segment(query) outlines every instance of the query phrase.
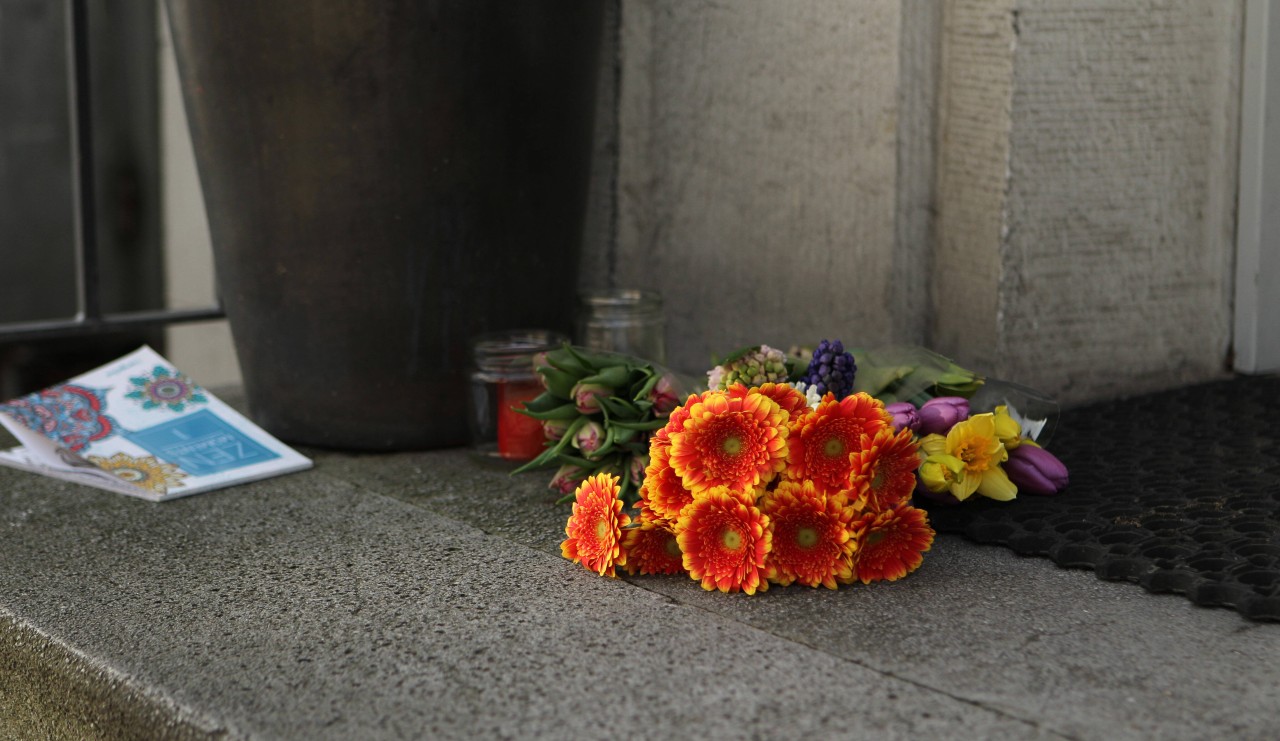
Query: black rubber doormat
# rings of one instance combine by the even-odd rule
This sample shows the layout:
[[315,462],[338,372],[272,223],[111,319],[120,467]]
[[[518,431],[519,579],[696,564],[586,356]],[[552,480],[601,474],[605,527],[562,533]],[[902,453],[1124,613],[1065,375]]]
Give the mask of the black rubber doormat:
[[938,531],[962,534],[977,542],[1002,544],[1024,555],[1046,556],[1062,567],[1093,568],[1102,579],[1135,581],[1151,592],[1179,592],[1201,606],[1230,606],[1254,621],[1280,621],[1280,376],[1244,377],[1066,410],[1049,447],[1070,470],[1070,486],[1058,497],[1021,496],[1010,504],[984,501],[949,507],[929,505],[930,519]]

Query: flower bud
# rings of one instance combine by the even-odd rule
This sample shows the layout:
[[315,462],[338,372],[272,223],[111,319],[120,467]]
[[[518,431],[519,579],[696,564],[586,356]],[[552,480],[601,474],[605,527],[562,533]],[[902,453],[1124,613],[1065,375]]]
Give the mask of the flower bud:
[[600,424],[594,421],[587,421],[577,432],[571,442],[572,446],[580,451],[589,458],[604,445],[605,437],[605,430]]
[[634,486],[639,487],[643,481],[645,476],[645,472],[650,462],[650,457],[646,454],[637,454],[631,457],[629,474],[631,482]]
[[911,402],[895,402],[885,406],[885,411],[892,415],[893,419],[892,423],[894,432],[898,432],[905,428],[916,432],[920,426],[920,420],[917,408]]
[[550,489],[565,495],[572,495],[579,484],[586,476],[585,472],[582,468],[572,465],[562,465],[556,472],[549,484]]
[[561,439],[571,424],[570,420],[545,420],[542,424],[543,429],[546,439],[553,441],[557,441]]
[[1056,494],[1067,486],[1069,478],[1066,466],[1054,455],[1032,443],[1025,442],[1009,452],[1009,458],[1004,464],[1004,468],[1009,478],[1018,488],[1020,492],[1044,496]]
[[964,469],[964,462],[953,456],[945,454],[930,455],[919,467],[919,482],[931,492],[938,493],[951,490],[958,481]]
[[937,397],[926,402],[918,411],[919,421],[917,433],[921,435],[936,434],[945,435],[955,424],[968,418],[970,410],[968,401],[962,397]]
[[571,392],[574,402],[579,412],[583,414],[591,414],[599,411],[599,398],[613,396],[613,389],[602,384],[580,382],[573,387]]
[[674,378],[668,373],[661,378],[650,392],[649,399],[653,405],[652,409],[656,417],[668,417],[673,410],[679,405],[679,398],[676,391]]
[[994,408],[994,418],[996,435],[1010,452],[1021,444],[1022,430],[1018,420],[1009,414],[1007,405],[1001,405]]

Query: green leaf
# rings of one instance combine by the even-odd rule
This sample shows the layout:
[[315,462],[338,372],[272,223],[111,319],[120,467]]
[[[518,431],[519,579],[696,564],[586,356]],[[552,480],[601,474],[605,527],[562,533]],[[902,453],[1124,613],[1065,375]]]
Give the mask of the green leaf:
[[760,346],[758,344],[737,349],[721,359],[717,359],[713,354],[712,359],[712,366],[726,365],[735,361],[750,353],[758,350]]
[[565,404],[565,400],[554,395],[549,392],[544,392],[537,397],[524,403],[524,408],[520,410],[524,414],[546,412],[561,406]]
[[579,376],[551,367],[542,367],[537,370],[542,376],[550,393],[562,399],[571,399],[573,387],[577,384]]
[[634,404],[618,397],[600,397],[599,400],[601,408],[607,410],[606,416],[612,420],[635,420],[640,418],[643,414]]
[[658,418],[649,420],[633,422],[619,421],[610,421],[609,426],[627,430],[642,431],[651,431],[659,429],[665,426],[668,421],[664,418]]
[[533,412],[522,410],[516,410],[530,417],[540,420],[569,420],[581,415],[574,403],[567,403],[544,412]]
[[582,383],[597,383],[613,389],[621,389],[627,387],[630,373],[630,369],[624,365],[619,365],[606,368],[595,374],[582,379]]
[[647,398],[661,378],[651,367],[647,366],[643,369],[647,375],[639,385],[638,387],[634,388],[631,396],[633,400],[638,402],[647,400]]
[[554,367],[578,378],[594,373],[595,369],[589,366],[573,352],[570,346],[566,344],[557,350],[549,351],[546,356],[548,363]]

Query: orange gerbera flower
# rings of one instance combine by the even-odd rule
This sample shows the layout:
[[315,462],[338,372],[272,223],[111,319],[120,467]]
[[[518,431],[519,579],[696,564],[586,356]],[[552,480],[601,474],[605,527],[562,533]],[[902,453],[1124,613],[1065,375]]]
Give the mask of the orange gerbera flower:
[[880,513],[867,513],[862,520],[866,526],[855,560],[856,577],[865,584],[882,580],[894,581],[905,576],[919,567],[923,559],[923,553],[930,549],[935,533],[929,525],[924,511],[902,503],[894,508]]
[[709,392],[690,407],[682,431],[670,433],[670,465],[682,479],[685,488],[696,494],[717,486],[728,486],[736,490],[747,490],[769,482],[786,465],[788,429],[786,423],[789,416],[773,400],[759,393],[749,392],[743,397],[731,398],[724,392]]
[[623,504],[619,496],[619,477],[602,472],[583,481],[576,490],[572,513],[566,524],[567,539],[561,543],[562,555],[603,576],[615,577],[615,566],[625,566],[627,558],[625,550],[621,546],[621,529],[630,523],[630,517],[621,512]]
[[623,548],[627,555],[627,571],[632,574],[680,574],[686,571],[675,533],[669,529],[655,523],[645,523],[638,527],[630,528],[623,531]]
[[699,494],[680,516],[676,529],[677,542],[682,552],[683,564],[693,579],[699,580],[705,590],[719,589],[722,593],[742,591],[748,594],[767,590],[768,584],[762,577],[771,542],[769,519],[754,504],[754,492],[742,494],[720,485]]
[[851,454],[852,486],[865,501],[871,512],[883,512],[909,500],[916,485],[915,470],[920,464],[913,433],[907,427],[895,434],[892,428],[885,427],[873,436],[863,434],[861,441],[861,449]]
[[791,422],[790,455],[786,476],[794,480],[812,480],[821,491],[828,493],[848,488],[853,470],[849,455],[861,449],[863,435],[874,435],[891,424],[892,417],[885,412],[882,403],[867,394],[860,392],[838,401],[829,392],[817,408],[801,414]]
[[749,389],[739,382],[727,388],[727,392],[731,398],[745,397],[751,390],[773,399],[789,415],[793,416],[807,409],[807,398],[790,384],[767,382],[758,387]]
[[762,510],[770,519],[772,534],[772,546],[766,566],[766,576],[771,581],[785,586],[795,581],[810,587],[823,586],[835,590],[838,580],[848,583],[853,577],[852,558],[857,546],[849,526],[855,514],[853,509],[844,506],[843,497],[823,495],[810,481],[798,482],[785,481],[762,499]]
[[667,418],[667,424],[663,427],[658,429],[650,440],[650,447],[669,447],[671,442],[670,434],[684,430],[684,422],[690,418],[689,409],[702,400],[707,394],[714,393],[709,391],[701,394],[691,394],[682,405],[675,408]]
[[692,502],[693,496],[684,486],[682,480],[669,463],[670,452],[668,447],[652,447],[650,465],[645,469],[644,496],[649,508],[658,519],[674,522],[685,506]]

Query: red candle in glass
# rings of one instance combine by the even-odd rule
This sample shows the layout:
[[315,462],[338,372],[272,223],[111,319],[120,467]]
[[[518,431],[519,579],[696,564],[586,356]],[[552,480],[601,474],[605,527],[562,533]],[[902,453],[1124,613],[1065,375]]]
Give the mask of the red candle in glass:
[[537,379],[521,381],[505,381],[497,384],[498,417],[497,422],[498,452],[501,457],[514,460],[531,460],[543,451],[545,436],[541,422],[516,410],[524,408],[524,403],[539,396],[544,389]]

